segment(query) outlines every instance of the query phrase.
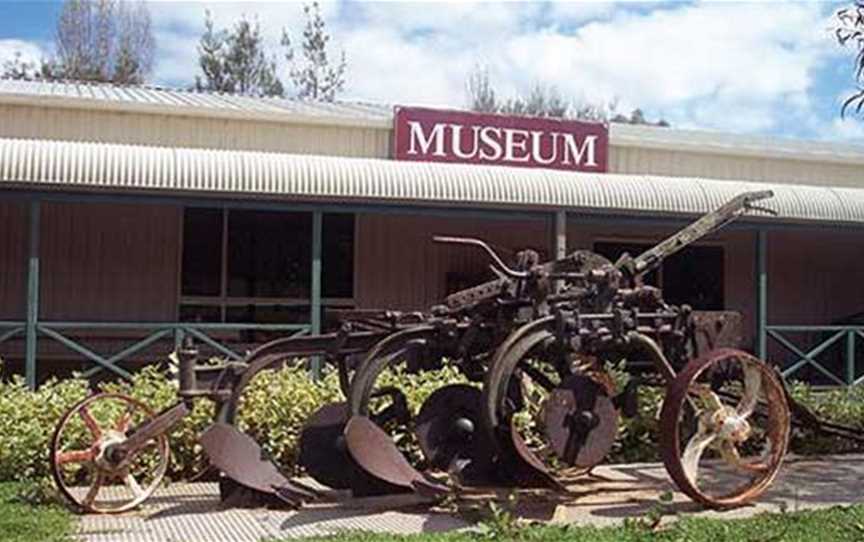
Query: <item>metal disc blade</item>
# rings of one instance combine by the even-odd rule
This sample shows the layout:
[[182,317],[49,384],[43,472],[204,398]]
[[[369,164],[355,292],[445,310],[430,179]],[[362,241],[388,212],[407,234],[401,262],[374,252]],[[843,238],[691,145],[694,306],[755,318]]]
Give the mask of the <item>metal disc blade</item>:
[[569,466],[584,468],[591,468],[601,463],[612,447],[617,436],[618,414],[606,388],[589,376],[576,374],[567,378],[551,392],[543,407],[544,428],[549,443],[556,456]]

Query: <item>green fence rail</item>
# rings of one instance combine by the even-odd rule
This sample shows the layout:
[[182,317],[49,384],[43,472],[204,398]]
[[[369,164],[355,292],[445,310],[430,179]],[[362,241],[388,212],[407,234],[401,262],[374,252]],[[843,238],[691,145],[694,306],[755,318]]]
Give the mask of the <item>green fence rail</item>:
[[[158,342],[172,340],[176,349],[188,335],[197,342],[208,346],[220,355],[233,360],[241,360],[246,354],[231,347],[231,343],[214,337],[214,333],[248,331],[258,331],[281,332],[292,334],[305,333],[311,330],[311,324],[198,323],[168,322],[134,323],[94,322],[43,322],[36,323],[36,336],[53,340],[94,365],[81,375],[88,378],[102,371],[109,371],[124,378],[131,378],[131,373],[119,365],[120,362]],[[96,353],[69,331],[116,331],[146,332],[145,337],[133,339],[132,343],[113,353]],[[26,336],[27,322],[0,321],[0,344],[18,336]],[[93,337],[100,340],[105,337]]]
[[[786,325],[771,325],[766,327],[767,336],[774,340],[787,352],[791,352],[796,359],[782,367],[781,372],[785,378],[790,378],[806,368],[812,368],[835,385],[844,386],[854,386],[864,383],[864,375],[859,374],[856,364],[857,339],[864,339],[864,326],[826,325],[822,326]],[[833,353],[832,363],[826,364],[824,358]],[[804,341],[808,342],[809,346],[802,346]]]

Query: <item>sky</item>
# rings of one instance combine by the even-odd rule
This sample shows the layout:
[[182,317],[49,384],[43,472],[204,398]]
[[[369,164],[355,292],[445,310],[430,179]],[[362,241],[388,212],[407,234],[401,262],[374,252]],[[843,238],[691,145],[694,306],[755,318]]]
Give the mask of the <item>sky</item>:
[[[665,119],[675,127],[794,138],[864,143],[864,118],[840,119],[839,106],[853,88],[853,51],[838,46],[831,32],[833,13],[844,4],[821,2],[689,2],[558,2],[508,3],[322,2],[321,7],[333,38],[333,52],[344,50],[348,60],[347,85],[341,99],[395,104],[463,107],[467,104],[466,79],[479,66],[487,69],[500,96],[525,95],[537,83],[552,87],[575,104],[613,105],[619,113],[641,108],[649,120]],[[282,55],[279,41],[283,28],[298,38],[305,22],[301,3],[228,1],[176,2],[149,0],[157,46],[152,85],[187,88],[198,71],[196,46],[202,32],[205,11],[210,10],[218,28],[230,25],[241,17],[258,18],[272,54]],[[19,51],[26,58],[50,57],[53,53],[53,30],[60,3],[47,1],[12,2],[0,0],[0,62]],[[287,81],[287,62],[280,61],[280,75]]]

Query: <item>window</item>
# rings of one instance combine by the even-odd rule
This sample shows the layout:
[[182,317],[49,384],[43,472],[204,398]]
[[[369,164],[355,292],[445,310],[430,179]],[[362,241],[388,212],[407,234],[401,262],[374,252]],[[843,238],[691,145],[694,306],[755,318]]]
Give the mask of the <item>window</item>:
[[[645,283],[662,287],[665,300],[675,305],[688,304],[698,310],[721,310],[725,309],[724,296],[724,248],[719,246],[695,246],[691,245],[662,262],[660,269],[646,276]],[[608,258],[614,263],[622,253],[627,252],[634,257],[654,245],[638,243],[598,242],[593,246],[596,252]]]
[[[185,210],[182,266],[180,319],[184,321],[216,322],[305,323],[309,322],[311,289],[312,213],[189,208]],[[325,305],[353,306],[354,214],[325,214],[323,218],[322,259],[322,300]]]

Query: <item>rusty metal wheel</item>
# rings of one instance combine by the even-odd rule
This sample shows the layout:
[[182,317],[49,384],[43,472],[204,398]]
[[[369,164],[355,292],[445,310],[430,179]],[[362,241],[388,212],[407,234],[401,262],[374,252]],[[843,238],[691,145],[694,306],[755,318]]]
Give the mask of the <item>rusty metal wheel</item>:
[[83,511],[97,513],[117,513],[129,511],[142,503],[158,488],[167,470],[170,455],[167,437],[163,434],[155,437],[130,454],[121,456],[113,452],[143,423],[156,417],[154,412],[140,401],[119,393],[103,393],[90,396],[76,404],[62,417],[54,432],[50,452],[50,462],[54,479],[59,490],[69,502]]
[[679,488],[692,499],[709,507],[726,508],[742,505],[754,500],[768,488],[780,470],[788,444],[790,432],[790,412],[782,382],[776,371],[766,363],[745,352],[732,349],[719,349],[691,361],[668,386],[660,417],[660,438],[661,452],[666,469]]

